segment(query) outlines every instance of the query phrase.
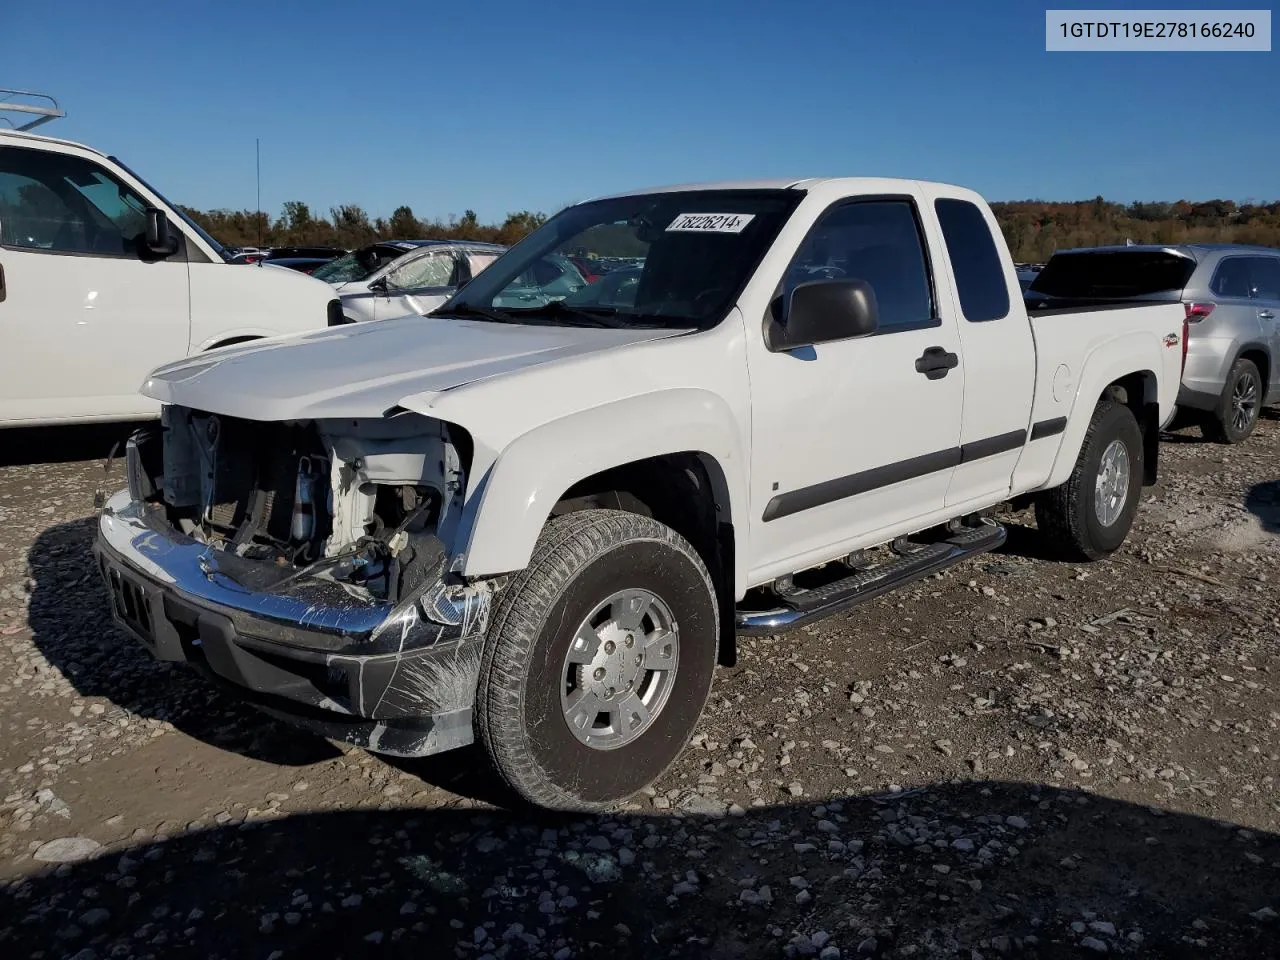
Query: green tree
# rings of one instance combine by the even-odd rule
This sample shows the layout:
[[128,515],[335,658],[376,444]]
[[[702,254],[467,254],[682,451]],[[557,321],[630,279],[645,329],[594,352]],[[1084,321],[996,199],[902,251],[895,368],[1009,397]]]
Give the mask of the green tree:
[[386,232],[392,237],[407,239],[415,239],[420,237],[421,231],[421,225],[409,205],[402,205],[395,209],[388,222]]

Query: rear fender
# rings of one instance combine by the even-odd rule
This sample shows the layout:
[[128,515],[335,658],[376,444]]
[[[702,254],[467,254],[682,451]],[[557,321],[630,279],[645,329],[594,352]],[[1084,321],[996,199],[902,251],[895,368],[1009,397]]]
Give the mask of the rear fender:
[[[541,530],[557,501],[575,484],[602,471],[653,457],[690,451],[714,460],[710,474],[722,525],[746,514],[745,462],[738,426],[727,404],[719,396],[703,390],[682,388],[623,399],[549,422],[520,436],[503,449],[466,502],[456,540],[454,567],[469,577],[494,575],[526,568]],[[735,549],[735,581],[740,589],[745,581],[748,552],[740,542]],[[737,536],[745,536],[746,523],[736,527]]]
[[[1045,488],[1053,488],[1062,484],[1070,477],[1080,453],[1095,408],[1109,385],[1131,374],[1144,373],[1154,380],[1161,369],[1163,344],[1149,332],[1135,332],[1104,344],[1086,356],[1068,417],[1067,425]],[[1148,388],[1149,397],[1137,398],[1141,406],[1160,403],[1155,390]]]

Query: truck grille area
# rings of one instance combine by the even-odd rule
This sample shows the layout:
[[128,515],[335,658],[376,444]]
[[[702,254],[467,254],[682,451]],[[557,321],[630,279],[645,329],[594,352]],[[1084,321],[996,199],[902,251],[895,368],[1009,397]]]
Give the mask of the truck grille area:
[[313,427],[278,423],[261,423],[222,417],[193,415],[192,426],[204,439],[209,465],[202,480],[202,518],[210,533],[239,544],[267,543],[293,552],[328,535],[327,512],[313,503],[311,513],[315,520],[301,544],[292,529],[300,464],[307,460],[315,471],[327,473],[328,459],[318,435]]

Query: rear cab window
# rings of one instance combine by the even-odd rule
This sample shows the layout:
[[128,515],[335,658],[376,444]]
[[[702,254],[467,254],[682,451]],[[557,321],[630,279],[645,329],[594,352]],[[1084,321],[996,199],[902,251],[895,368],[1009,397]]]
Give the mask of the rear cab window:
[[952,198],[941,198],[934,202],[956,283],[962,313],[968,322],[983,322],[1001,319],[1008,315],[1010,307],[1009,291],[1002,261],[988,224],[980,208],[971,202]]

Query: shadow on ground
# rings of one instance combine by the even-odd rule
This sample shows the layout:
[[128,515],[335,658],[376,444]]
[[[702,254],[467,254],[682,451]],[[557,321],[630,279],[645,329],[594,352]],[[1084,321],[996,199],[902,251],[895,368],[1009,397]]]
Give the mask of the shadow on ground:
[[27,555],[33,584],[28,617],[36,647],[84,696],[105,698],[133,715],[167,720],[186,734],[223,749],[273,763],[288,765],[310,764],[338,755],[337,748],[322,738],[295,731],[226,696],[185,666],[157,662],[141,644],[114,624],[107,596],[90,551],[96,531],[96,518],[87,518],[51,527],[40,534]]
[[1264,530],[1271,533],[1280,533],[1280,481],[1269,481],[1254,485],[1246,494],[1245,505],[1247,510],[1259,519]]
[[1019,522],[1002,517],[1001,521],[1006,530],[1007,538],[1004,544],[994,552],[993,556],[1008,555],[1041,562],[1066,562],[1062,552],[1044,537],[1030,522]]
[[1217,822],[1034,785],[981,782],[941,785],[908,794],[755,810],[741,817],[623,815],[596,819],[439,810],[302,814],[186,835],[27,876],[0,893],[0,952],[7,956],[413,957],[609,957],[756,958],[799,955],[912,957],[1078,957],[1096,951],[1127,957],[1276,957],[1275,874],[1280,857],[1280,838]]
[[91,424],[53,427],[7,429],[4,433],[4,442],[0,447],[0,467],[44,463],[60,463],[106,459],[114,446],[118,445],[118,456],[123,456],[124,442],[141,423],[127,422],[108,424]]

